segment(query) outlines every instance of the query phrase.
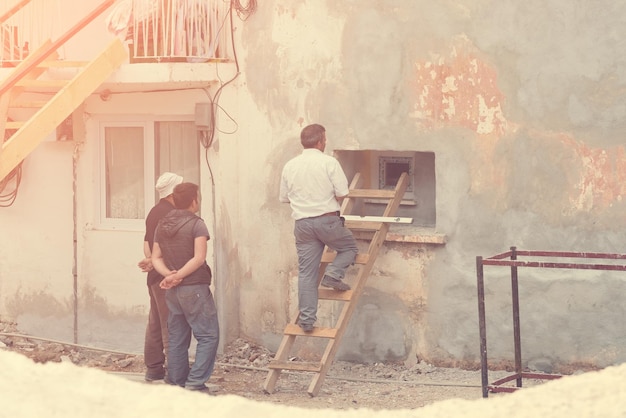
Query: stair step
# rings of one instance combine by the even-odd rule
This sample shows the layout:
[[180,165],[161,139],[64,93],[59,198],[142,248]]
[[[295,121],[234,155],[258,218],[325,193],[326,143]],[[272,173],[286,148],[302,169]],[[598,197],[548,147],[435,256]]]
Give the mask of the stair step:
[[352,290],[344,291],[338,291],[333,289],[327,288],[319,288],[318,291],[318,300],[329,300],[342,301],[346,302],[351,300],[353,292]]
[[[365,253],[360,253],[356,256],[354,264],[366,264],[369,260],[369,254]],[[321,262],[328,263],[332,262],[335,258],[336,256],[336,252],[324,252],[322,256]]]
[[49,102],[46,101],[20,101],[22,102],[17,102],[11,103],[10,108],[40,108],[44,106]]
[[84,67],[90,63],[87,61],[79,61],[57,60],[48,60],[39,64],[39,67],[46,68],[79,68]]
[[[127,48],[119,38],[114,38],[108,46],[84,68],[76,73],[71,79],[56,81],[29,81],[25,78],[40,76],[44,69],[38,67],[32,68],[37,61],[35,58],[20,68],[20,71],[15,71],[0,83],[3,97],[6,92],[9,98],[14,97],[25,91],[35,91],[55,93],[46,105],[39,109],[13,135],[10,140],[5,142],[0,153],[0,179],[4,178],[65,120],[76,109],[105,82],[108,77],[128,58]],[[44,50],[41,54],[34,53],[28,57],[43,57]],[[52,45],[45,47],[50,49]],[[21,79],[21,83],[16,82]],[[108,0],[110,5],[112,1]]]
[[24,121],[7,121],[5,124],[5,129],[10,130],[16,130],[21,128],[25,123]]
[[290,323],[286,325],[284,332],[285,335],[304,336],[316,337],[325,338],[335,338],[338,329],[333,328],[315,327],[312,332],[306,333],[301,329],[299,325]]
[[300,362],[282,361],[272,361],[266,366],[270,369],[286,370],[301,371],[316,372],[320,372],[322,367],[319,363]]
[[22,79],[16,83],[16,86],[28,87],[37,88],[54,88],[59,89],[66,86],[69,82],[66,80],[50,80],[28,79]]

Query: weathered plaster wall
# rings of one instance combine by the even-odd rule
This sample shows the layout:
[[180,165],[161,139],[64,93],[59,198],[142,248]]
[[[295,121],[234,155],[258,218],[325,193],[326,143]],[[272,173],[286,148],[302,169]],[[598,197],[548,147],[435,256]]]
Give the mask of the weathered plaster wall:
[[[72,161],[72,144],[47,140],[41,144],[23,165],[23,174],[17,198],[13,206],[1,209],[0,220],[0,229],[2,237],[2,250],[0,254],[0,311],[3,318],[18,320],[27,329],[38,335],[53,336],[48,331],[52,328],[64,330],[71,339],[72,333],[73,278],[72,273],[72,197],[71,182],[65,181],[71,179]],[[27,187],[37,183],[41,188]]]
[[[270,212],[257,238],[283,258],[268,272],[253,266],[271,256],[239,248],[243,270],[250,271],[249,284],[241,288],[242,311],[245,334],[271,342],[291,313],[279,306],[288,295],[294,296],[296,260],[293,252],[289,211],[275,201],[280,167],[300,150],[296,135],[304,125],[315,121],[326,125],[330,149],[385,149],[435,152],[437,181],[437,231],[449,237],[445,247],[409,244],[387,245],[341,349],[346,358],[371,360],[396,357],[410,360],[416,356],[439,362],[477,362],[478,335],[474,257],[492,255],[510,248],[613,252],[622,252],[624,153],[621,137],[626,100],[623,89],[626,72],[620,48],[625,30],[626,6],[606,0],[592,3],[580,1],[524,2],[510,1],[324,1],[316,2],[277,0],[264,2],[241,29],[243,80],[240,85],[241,116],[256,132],[241,130],[240,140],[264,147],[266,169],[254,173],[269,185],[262,211]],[[522,316],[525,360],[544,358],[557,362],[576,362],[604,365],[626,359],[623,318],[626,311],[615,299],[625,287],[618,274],[523,271]],[[497,358],[512,358],[507,286],[489,277],[488,290],[490,353]],[[492,272],[501,278],[507,272]]]

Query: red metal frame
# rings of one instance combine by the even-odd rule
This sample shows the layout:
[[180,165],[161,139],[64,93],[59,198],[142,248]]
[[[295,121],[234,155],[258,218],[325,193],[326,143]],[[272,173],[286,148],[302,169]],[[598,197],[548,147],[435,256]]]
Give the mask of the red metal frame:
[[[626,264],[599,264],[535,261],[521,261],[517,258],[521,256],[527,257],[566,258],[583,259],[626,260],[626,254],[620,254],[585,252],[528,251],[519,251],[515,247],[511,247],[510,251],[492,256],[485,259],[480,256],[476,257],[478,304],[480,336],[481,373],[482,387],[482,395],[486,398],[489,392],[512,392],[522,387],[523,379],[525,378],[550,380],[562,377],[561,375],[523,372],[522,367],[520,321],[519,310],[518,267],[549,268],[595,270],[626,271]],[[515,373],[489,384],[488,373],[485,302],[484,275],[484,266],[509,266],[511,273],[514,342],[515,356]],[[516,380],[516,387],[506,387],[501,385]]]

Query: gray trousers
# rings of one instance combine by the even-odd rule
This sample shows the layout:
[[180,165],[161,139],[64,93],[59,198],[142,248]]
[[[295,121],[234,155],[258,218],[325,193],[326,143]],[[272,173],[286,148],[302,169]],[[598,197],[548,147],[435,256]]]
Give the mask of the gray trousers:
[[344,227],[342,221],[339,216],[320,216],[320,217],[300,219],[295,221],[294,231],[299,267],[298,281],[299,309],[300,313],[299,322],[303,324],[313,324],[316,320],[318,301],[318,284],[319,270],[321,259],[325,245],[337,252],[337,256],[326,268],[325,275],[341,280],[344,276],[346,270],[354,261],[358,251],[355,239],[350,230]]

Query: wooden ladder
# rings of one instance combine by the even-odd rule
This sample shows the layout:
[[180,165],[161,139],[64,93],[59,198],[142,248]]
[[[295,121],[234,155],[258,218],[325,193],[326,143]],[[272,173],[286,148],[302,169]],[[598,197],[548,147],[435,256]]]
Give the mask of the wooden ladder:
[[[304,333],[297,323],[298,313],[294,315],[290,323],[286,325],[283,338],[274,359],[268,366],[270,370],[264,384],[264,391],[269,394],[274,392],[276,383],[282,370],[313,372],[314,376],[307,391],[310,396],[316,396],[332,363],[350,319],[356,307],[360,295],[376,259],[380,248],[385,240],[390,224],[394,223],[393,218],[401,202],[408,184],[408,176],[406,172],[401,175],[394,190],[358,189],[361,182],[361,176],[357,172],[350,186],[347,198],[343,201],[341,212],[346,218],[346,227],[352,230],[365,230],[374,231],[367,253],[357,255],[355,263],[359,269],[352,285],[352,289],[347,291],[337,291],[333,289],[319,288],[319,300],[328,300],[345,302],[336,323],[334,328],[315,327],[311,333]],[[319,363],[288,361],[288,355],[294,344],[296,337],[304,337],[325,338],[329,340]],[[382,217],[378,217],[379,221],[373,222],[366,220],[361,220],[356,216],[346,216],[354,209],[355,199],[366,199],[387,200],[387,204]],[[319,271],[318,286],[327,266],[337,254],[326,247],[323,254]]]

